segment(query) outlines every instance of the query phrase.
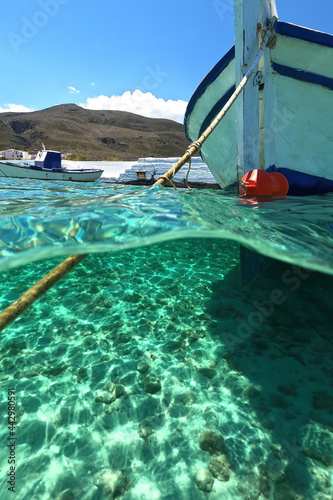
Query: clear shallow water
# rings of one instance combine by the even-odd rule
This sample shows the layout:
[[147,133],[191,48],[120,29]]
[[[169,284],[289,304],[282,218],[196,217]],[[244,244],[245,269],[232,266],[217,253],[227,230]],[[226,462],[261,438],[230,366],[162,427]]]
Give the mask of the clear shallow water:
[[111,251],[135,247],[176,238],[209,237],[231,239],[265,255],[325,273],[333,274],[333,194],[317,197],[276,199],[264,202],[246,201],[233,195],[211,190],[176,191],[160,187],[142,188],[115,186],[98,182],[89,184],[47,183],[26,180],[4,179],[0,196],[0,271],[36,259],[72,253]]
[[[147,191],[94,184],[90,186],[36,185],[29,190],[15,183],[3,192],[2,213],[3,243],[3,263],[14,267],[1,273],[1,310],[63,259],[59,257],[28,264],[29,259],[76,251],[119,250],[91,255],[3,332],[0,339],[1,420],[1,442],[6,440],[7,387],[16,387],[17,440],[16,499],[92,499],[120,497],[126,500],[149,499],[332,499],[333,397],[332,277],[292,266],[304,261],[331,274],[332,260],[330,222],[332,198],[282,200],[261,205],[244,205],[236,198],[209,191],[176,192],[159,188]],[[249,247],[284,257],[289,263],[277,263],[250,287],[239,287],[239,241],[246,241]],[[0,452],[1,472],[7,472],[7,450]],[[3,481],[0,485],[0,498],[13,498]],[[17,237],[11,249],[9,244],[13,235]]]

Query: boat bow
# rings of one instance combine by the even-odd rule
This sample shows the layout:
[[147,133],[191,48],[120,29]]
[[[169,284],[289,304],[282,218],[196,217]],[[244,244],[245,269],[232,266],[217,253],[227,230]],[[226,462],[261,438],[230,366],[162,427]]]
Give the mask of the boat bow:
[[258,168],[279,171],[287,177],[290,185],[289,194],[312,194],[333,191],[333,114],[326,111],[332,109],[333,89],[333,35],[278,21],[275,2],[266,0],[251,2],[235,0],[235,31],[236,43],[203,80],[189,102],[185,117],[185,130],[189,140],[195,141],[218,113],[230,97],[255,58],[266,26],[273,20],[274,35],[264,52],[259,64],[257,73],[253,75],[241,96],[202,147],[201,154],[222,189],[240,181],[245,172]]

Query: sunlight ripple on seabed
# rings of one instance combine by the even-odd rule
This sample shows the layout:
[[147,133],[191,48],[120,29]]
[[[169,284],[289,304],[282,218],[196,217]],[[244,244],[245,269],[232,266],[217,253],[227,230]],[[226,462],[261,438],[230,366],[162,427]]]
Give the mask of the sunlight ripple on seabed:
[[[7,388],[15,390],[16,438],[16,498],[46,500],[123,498],[127,500],[203,498],[232,500],[254,498],[327,500],[332,497],[332,334],[332,242],[331,195],[308,200],[292,199],[246,204],[236,197],[218,192],[109,187],[98,183],[86,187],[54,184],[46,190],[37,184],[28,187],[9,181],[1,206],[1,262],[13,268],[2,272],[0,304],[2,310],[60,262],[68,251],[95,251],[1,334],[0,347],[1,412],[8,413]],[[240,287],[236,278],[239,271],[239,241],[286,261],[276,263],[250,287]],[[7,422],[3,419],[0,430],[3,443],[8,437]],[[0,455],[1,470],[9,473],[6,453]],[[0,485],[0,498],[8,498],[5,480]],[[309,264],[310,269],[299,268],[294,264]],[[310,268],[325,270],[327,275],[314,272]]]

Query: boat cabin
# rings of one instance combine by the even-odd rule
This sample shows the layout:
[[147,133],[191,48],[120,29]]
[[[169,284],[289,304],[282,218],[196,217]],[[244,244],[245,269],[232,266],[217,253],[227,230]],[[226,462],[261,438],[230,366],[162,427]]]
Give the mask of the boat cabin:
[[36,156],[35,162],[35,166],[41,168],[49,170],[62,170],[61,163],[61,153],[59,152],[47,150],[43,150],[38,152]]

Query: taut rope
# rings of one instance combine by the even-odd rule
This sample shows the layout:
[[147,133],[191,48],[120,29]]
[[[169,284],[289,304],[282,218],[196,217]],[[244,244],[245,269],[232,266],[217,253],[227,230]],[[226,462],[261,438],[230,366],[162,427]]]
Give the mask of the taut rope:
[[[38,282],[0,314],[0,332],[20,315],[27,308],[84,259],[88,255],[74,255],[69,257]],[[191,160],[192,155],[200,150],[205,141],[217,126],[245,87],[257,66],[272,34],[270,22],[256,57],[253,63],[228,101],[199,139],[191,144],[189,146],[185,153],[176,164],[171,167],[168,172],[159,178],[154,185],[164,185],[168,182],[174,185],[171,180],[184,164]],[[188,177],[187,173],[186,182]]]
[[154,185],[159,184],[165,185],[165,182],[174,176],[184,164],[188,162],[193,155],[200,150],[203,144],[223,118],[244,89],[254,71],[258,65],[262,55],[272,34],[271,27],[271,23],[266,31],[262,42],[256,57],[253,63],[230,98],[212,122],[198,139],[189,146],[185,153],[171,169],[167,173],[160,177]]
[[53,286],[64,276],[87,256],[85,253],[81,255],[73,255],[69,257],[50,272],[8,307],[0,314],[0,332],[15,319],[22,314],[22,312]]

